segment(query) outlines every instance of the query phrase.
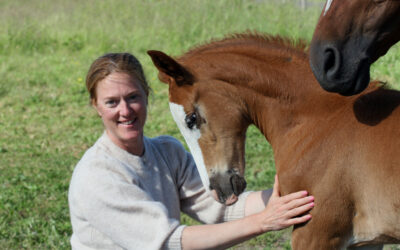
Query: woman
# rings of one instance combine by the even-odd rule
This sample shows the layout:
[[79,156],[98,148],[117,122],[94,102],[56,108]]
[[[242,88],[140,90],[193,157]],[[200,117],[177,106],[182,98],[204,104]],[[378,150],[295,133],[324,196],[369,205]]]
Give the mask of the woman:
[[[276,177],[273,191],[248,192],[240,196],[238,202],[231,206],[227,207],[216,202],[204,189],[192,157],[175,138],[167,136],[148,138],[143,135],[143,129],[146,120],[149,89],[140,63],[133,55],[126,53],[105,54],[92,63],[86,79],[86,85],[90,95],[91,103],[102,119],[106,131],[84,155],[75,168],[69,189],[69,204],[73,232],[71,243],[73,249],[161,249],[226,248],[271,230],[279,230],[298,223],[306,222],[311,218],[309,214],[297,217],[314,207],[313,198],[303,191],[280,197]],[[206,225],[186,226],[180,224],[180,212],[184,212]]]

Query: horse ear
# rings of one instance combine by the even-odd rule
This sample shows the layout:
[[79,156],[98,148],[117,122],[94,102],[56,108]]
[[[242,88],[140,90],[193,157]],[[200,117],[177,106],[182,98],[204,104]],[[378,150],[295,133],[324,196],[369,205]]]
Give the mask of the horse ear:
[[165,75],[171,77],[175,81],[178,86],[181,86],[187,84],[191,85],[194,81],[194,76],[185,68],[172,58],[161,51],[150,50],[146,52],[151,58],[154,64],[160,73],[160,80],[164,82],[168,83],[168,79],[165,79]]

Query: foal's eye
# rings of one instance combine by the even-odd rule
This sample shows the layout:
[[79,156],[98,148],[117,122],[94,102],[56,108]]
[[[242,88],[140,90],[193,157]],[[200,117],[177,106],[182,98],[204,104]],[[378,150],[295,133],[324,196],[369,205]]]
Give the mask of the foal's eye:
[[191,129],[196,125],[197,121],[197,115],[196,113],[193,113],[186,115],[185,120],[186,124],[189,129]]

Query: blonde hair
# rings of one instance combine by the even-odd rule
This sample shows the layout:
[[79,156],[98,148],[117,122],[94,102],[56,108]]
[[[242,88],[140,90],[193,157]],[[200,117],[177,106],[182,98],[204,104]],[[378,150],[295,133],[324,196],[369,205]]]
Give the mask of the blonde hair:
[[151,90],[146,80],[145,76],[143,72],[142,66],[136,57],[129,53],[107,53],[94,61],[91,66],[87,74],[86,79],[86,87],[90,95],[90,99],[92,104],[94,104],[97,98],[96,93],[97,84],[102,80],[112,73],[117,72],[122,73],[126,73],[132,77],[138,80],[147,97],[148,97],[149,93]]

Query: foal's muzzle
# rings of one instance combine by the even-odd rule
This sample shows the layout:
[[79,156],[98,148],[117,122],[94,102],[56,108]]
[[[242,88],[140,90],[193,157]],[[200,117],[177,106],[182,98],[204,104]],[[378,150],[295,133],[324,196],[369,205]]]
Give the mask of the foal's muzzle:
[[213,192],[214,198],[221,203],[228,205],[232,205],[238,200],[238,196],[245,190],[246,186],[246,182],[244,178],[239,175],[236,171],[232,170],[228,170],[227,172],[223,173],[218,173],[214,175],[210,179],[210,188]]

